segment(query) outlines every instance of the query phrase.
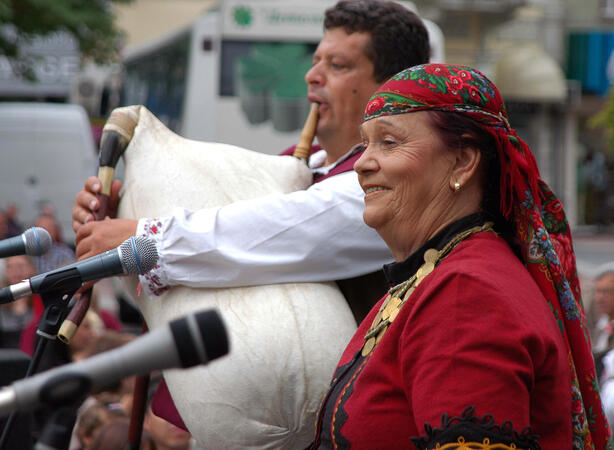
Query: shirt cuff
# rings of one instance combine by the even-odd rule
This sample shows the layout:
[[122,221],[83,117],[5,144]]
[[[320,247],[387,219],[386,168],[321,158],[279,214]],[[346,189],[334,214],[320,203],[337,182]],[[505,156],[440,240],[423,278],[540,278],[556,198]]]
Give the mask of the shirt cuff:
[[146,294],[150,296],[160,296],[171,288],[166,282],[166,278],[160,264],[161,252],[160,253],[163,225],[162,219],[153,218],[145,218],[139,220],[137,225],[136,236],[148,238],[155,243],[158,254],[158,262],[151,271],[143,275],[139,276],[140,283]]

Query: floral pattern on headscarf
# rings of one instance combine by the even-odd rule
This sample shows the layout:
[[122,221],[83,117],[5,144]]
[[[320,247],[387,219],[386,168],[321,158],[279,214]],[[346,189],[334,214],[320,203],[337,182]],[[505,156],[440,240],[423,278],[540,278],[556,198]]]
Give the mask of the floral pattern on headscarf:
[[500,213],[515,223],[516,233],[521,245],[522,257],[528,270],[537,283],[551,310],[567,347],[571,380],[570,402],[572,406],[573,449],[606,448],[610,432],[601,404],[582,303],[570,230],[561,203],[545,182],[541,180],[536,161],[528,146],[509,125],[506,110],[499,91],[485,75],[470,67],[444,64],[426,64],[406,69],[390,79],[373,95],[366,107],[365,121],[382,116],[401,114],[425,110],[451,111],[468,116],[480,124],[495,140],[501,165],[500,194],[501,200]]

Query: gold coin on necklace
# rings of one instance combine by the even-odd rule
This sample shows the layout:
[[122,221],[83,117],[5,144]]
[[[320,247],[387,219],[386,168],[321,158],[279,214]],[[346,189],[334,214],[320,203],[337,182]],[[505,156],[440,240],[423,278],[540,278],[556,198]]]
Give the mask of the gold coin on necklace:
[[380,342],[384,335],[388,327],[387,325],[386,327],[382,328],[376,337],[376,339],[375,343],[377,344]]
[[424,256],[424,261],[428,263],[432,263],[433,265],[436,263],[439,253],[436,249],[429,249],[425,251]]
[[372,323],[371,328],[374,328],[382,319],[382,310],[380,309],[374,319]]
[[391,294],[388,294],[380,306],[378,313],[375,318],[372,324],[372,328],[374,326],[381,321],[384,312],[392,296]]
[[382,317],[384,320],[388,318],[392,312],[396,309],[401,302],[401,299],[395,296],[394,295],[386,306],[382,314]]
[[372,337],[367,340],[363,346],[361,353],[363,357],[366,357],[373,349],[376,343],[376,337]]
[[391,313],[389,318],[388,319],[389,322],[391,323],[395,320],[401,309],[401,306],[403,305],[401,305]]
[[427,249],[423,255],[425,263],[421,266],[413,277],[395,288],[395,293],[399,295],[403,295],[402,300],[396,295],[389,294],[381,305],[380,309],[375,317],[371,326],[365,337],[365,342],[361,350],[362,357],[365,357],[371,353],[376,345],[380,342],[391,323],[395,320],[399,313],[402,306],[409,298],[421,281],[433,271],[438,260],[445,257],[448,252],[456,246],[459,242],[477,232],[487,230],[492,230],[492,224],[488,223],[481,227],[475,227],[454,237],[444,248],[441,252],[434,249]]
[[403,297],[403,301],[406,301],[411,295],[414,291],[415,290],[415,286],[413,286],[409,288]]
[[435,265],[431,262],[426,262],[417,270],[416,275],[417,279],[420,280],[424,278],[430,274],[434,269]]
[[423,275],[426,276],[430,274],[434,269],[435,267],[434,263],[430,262],[425,262],[423,266],[421,267],[423,272]]

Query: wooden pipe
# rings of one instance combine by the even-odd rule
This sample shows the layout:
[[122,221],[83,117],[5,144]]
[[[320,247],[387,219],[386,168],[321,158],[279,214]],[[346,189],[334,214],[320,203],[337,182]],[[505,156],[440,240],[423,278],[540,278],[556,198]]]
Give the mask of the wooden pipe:
[[[99,202],[100,207],[94,214],[96,220],[103,220],[109,213],[108,206],[111,190],[111,185],[114,178],[115,168],[119,160],[133,136],[138,119],[131,109],[119,108],[112,112],[103,129],[100,146],[98,177],[101,182],[101,191],[96,196]],[[75,304],[62,324],[58,333],[58,338],[65,343],[69,343],[86,314],[90,304],[92,289],[88,289],[76,300]]]
[[307,161],[311,153],[311,149],[312,143],[315,137],[318,119],[318,113],[319,103],[311,103],[310,110],[304,126],[300,136],[299,142],[294,149],[293,156],[303,160]]

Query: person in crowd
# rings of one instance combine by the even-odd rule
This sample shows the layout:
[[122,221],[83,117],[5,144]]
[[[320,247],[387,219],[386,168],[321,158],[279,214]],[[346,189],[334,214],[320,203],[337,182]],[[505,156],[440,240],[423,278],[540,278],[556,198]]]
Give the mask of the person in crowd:
[[[128,448],[129,440],[129,436],[130,422],[128,418],[117,418],[103,425],[99,430],[89,450],[124,450]],[[157,450],[156,445],[150,433],[143,429],[141,440],[140,450]]]
[[[1,334],[0,345],[4,348],[19,348],[21,335],[23,330],[32,319],[33,316],[39,316],[43,310],[42,302],[37,294],[21,298],[6,304],[0,305],[0,326]],[[29,256],[25,255],[16,255],[5,259],[4,286],[9,286],[18,283],[35,275],[35,271],[34,264]]]
[[7,222],[7,236],[16,236],[22,233],[24,229],[19,220],[19,211],[16,203],[12,202],[7,205],[5,211]]
[[90,450],[99,432],[104,425],[116,419],[127,417],[126,413],[120,408],[116,408],[112,405],[102,403],[94,401],[89,403],[82,413],[78,417],[75,427],[74,434],[76,438],[74,443],[71,443],[70,450]]
[[593,304],[599,316],[592,335],[593,352],[600,382],[600,392],[605,413],[611,426],[614,422],[614,306],[614,264],[606,263],[599,268],[593,284]]
[[585,326],[570,231],[560,202],[540,177],[533,153],[510,125],[499,90],[479,71],[461,65],[427,64],[405,69],[385,83],[368,102],[361,130],[365,150],[354,166],[365,194],[364,222],[378,231],[396,260],[384,269],[392,287],[366,317],[343,353],[319,412],[314,448],[407,448],[411,443],[418,448],[496,448],[605,448],[609,433],[596,386],[596,376]]
[[65,265],[75,261],[75,254],[73,250],[65,244],[62,238],[61,229],[60,225],[54,217],[49,215],[43,214],[37,218],[34,225],[42,228],[48,231],[52,239],[52,247],[44,254],[35,258],[37,273],[43,273]]
[[594,304],[599,314],[599,318],[596,325],[596,329],[592,340],[593,346],[593,352],[598,355],[613,349],[614,331],[614,265],[609,265],[601,270],[595,278],[594,283]]
[[8,218],[5,211],[0,210],[0,239],[4,239],[9,237],[9,233]]
[[587,324],[591,338],[591,343],[594,345],[597,332],[597,323],[600,317],[600,312],[599,312],[594,299],[594,286],[595,276],[594,271],[580,267],[578,269],[578,277],[582,294],[583,306],[585,312]]
[[92,355],[92,351],[100,336],[105,333],[105,327],[104,323],[98,314],[92,309],[89,308],[82,322],[76,331],[69,343],[69,347],[72,361],[78,361],[83,359]]
[[[603,408],[609,423],[614,424],[614,350],[609,350],[600,359],[601,372],[600,377],[600,395],[602,400]],[[612,425],[610,427],[610,431],[612,431]]]
[[[111,219],[95,222],[93,212],[101,206],[95,196],[100,189],[100,179],[90,177],[75,199],[72,215],[78,258],[86,258],[116,247],[131,235],[147,236],[155,241],[159,257],[157,268],[140,279],[143,289],[154,295],[163,294],[172,284],[202,287],[225,287],[279,283],[337,280],[347,298],[352,291],[360,296],[347,299],[357,319],[361,319],[376,301],[380,290],[386,287],[380,267],[393,259],[389,251],[376,233],[362,223],[362,192],[352,167],[362,150],[359,127],[367,100],[381,83],[403,68],[428,61],[430,51],[427,31],[418,16],[400,4],[385,0],[342,0],[325,11],[324,34],[313,56],[313,66],[305,75],[309,100],[319,104],[316,134],[319,145],[308,160],[316,182],[306,190],[236,202],[226,206],[195,211],[177,209],[172,216],[139,220]],[[115,180],[111,192],[110,209],[117,205],[121,183]],[[374,272],[378,274],[357,285],[353,278]],[[179,415],[174,414],[175,423],[182,424]]]
[[112,278],[104,278],[94,286],[91,297],[90,308],[95,310],[103,321],[106,329],[110,329],[120,332],[124,332],[124,325],[120,316],[120,300],[118,295]]

